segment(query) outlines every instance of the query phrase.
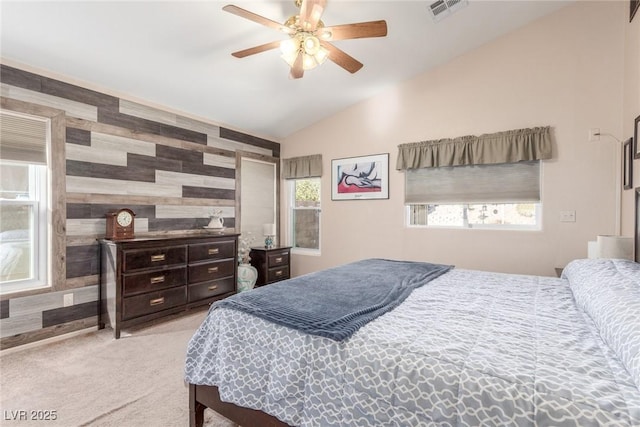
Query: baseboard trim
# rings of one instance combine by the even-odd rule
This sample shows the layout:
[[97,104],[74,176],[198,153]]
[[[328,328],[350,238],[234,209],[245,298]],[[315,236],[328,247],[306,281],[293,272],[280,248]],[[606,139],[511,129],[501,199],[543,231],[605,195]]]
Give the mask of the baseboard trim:
[[97,315],[91,317],[70,322],[16,335],[7,337],[0,339],[0,350],[2,354],[8,354],[8,352],[19,351],[41,345],[48,344],[77,336],[85,333],[92,332],[97,330]]

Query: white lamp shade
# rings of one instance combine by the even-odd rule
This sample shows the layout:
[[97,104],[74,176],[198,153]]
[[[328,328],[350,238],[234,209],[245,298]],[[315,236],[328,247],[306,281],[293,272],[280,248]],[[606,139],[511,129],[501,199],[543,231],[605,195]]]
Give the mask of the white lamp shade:
[[597,258],[624,259],[633,260],[633,253],[634,247],[633,242],[633,238],[629,237],[625,237],[608,235],[597,235]]
[[275,236],[276,232],[276,228],[275,224],[264,224],[263,227],[263,235],[266,236]]

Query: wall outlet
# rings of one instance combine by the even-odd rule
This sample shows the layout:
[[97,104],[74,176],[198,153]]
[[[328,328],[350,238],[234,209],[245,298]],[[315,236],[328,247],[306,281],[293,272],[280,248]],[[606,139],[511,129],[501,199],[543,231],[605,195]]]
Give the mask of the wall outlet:
[[588,140],[589,142],[593,142],[600,141],[600,128],[590,128],[588,134]]
[[65,307],[72,306],[74,303],[74,295],[73,293],[63,294],[63,306]]
[[560,222],[576,222],[576,212],[574,211],[561,211],[560,214]]

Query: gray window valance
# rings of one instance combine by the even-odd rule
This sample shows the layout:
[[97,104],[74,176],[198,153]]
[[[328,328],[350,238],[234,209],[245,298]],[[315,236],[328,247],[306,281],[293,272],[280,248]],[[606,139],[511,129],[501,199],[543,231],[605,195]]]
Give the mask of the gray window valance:
[[398,146],[397,170],[451,166],[493,164],[550,159],[552,153],[550,131],[550,126],[513,130],[477,136],[467,136],[450,139],[444,139],[402,144]]
[[291,158],[287,159],[283,159],[282,175],[284,179],[294,179],[316,177],[322,177],[322,155],[320,154]]

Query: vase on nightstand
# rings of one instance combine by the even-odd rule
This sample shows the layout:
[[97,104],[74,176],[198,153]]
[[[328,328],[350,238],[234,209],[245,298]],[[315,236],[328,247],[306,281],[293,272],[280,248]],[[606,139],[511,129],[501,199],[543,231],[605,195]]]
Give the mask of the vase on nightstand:
[[239,292],[247,291],[253,289],[257,280],[258,274],[256,268],[249,264],[243,263],[238,264],[237,286]]

